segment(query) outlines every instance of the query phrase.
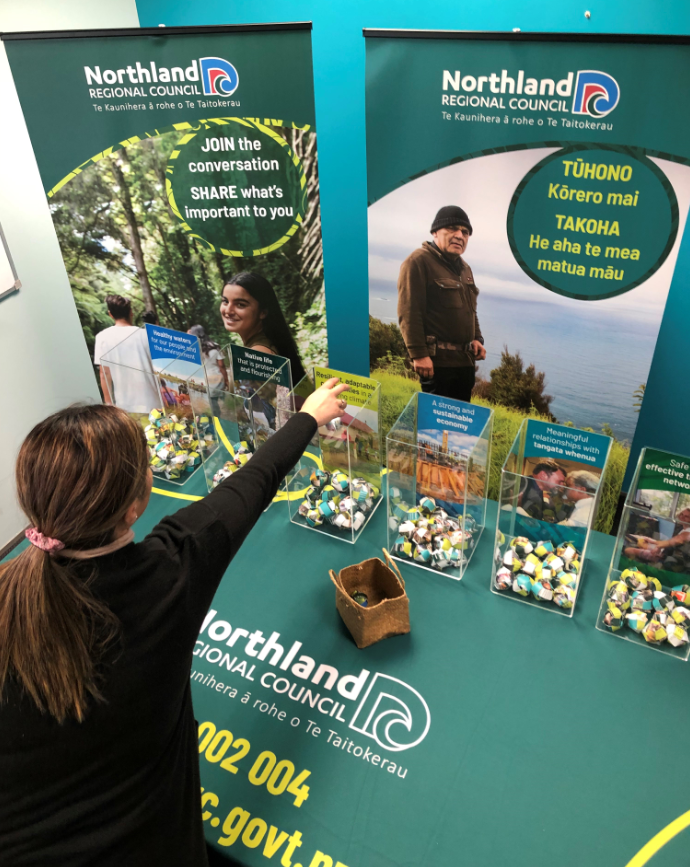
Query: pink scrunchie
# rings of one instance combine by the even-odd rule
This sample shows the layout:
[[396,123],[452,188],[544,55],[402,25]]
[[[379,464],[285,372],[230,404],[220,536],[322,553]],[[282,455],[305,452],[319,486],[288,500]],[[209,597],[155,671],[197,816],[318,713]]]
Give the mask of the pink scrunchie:
[[58,552],[65,548],[65,544],[60,541],[46,536],[39,531],[34,526],[25,530],[25,535],[29,542],[41,550],[49,554],[53,554]]

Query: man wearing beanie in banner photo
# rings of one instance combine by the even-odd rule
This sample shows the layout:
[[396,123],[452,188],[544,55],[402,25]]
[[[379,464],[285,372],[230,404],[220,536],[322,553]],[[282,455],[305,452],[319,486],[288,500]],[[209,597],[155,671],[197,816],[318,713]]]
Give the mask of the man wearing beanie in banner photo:
[[476,311],[478,291],[470,268],[462,257],[472,233],[472,227],[466,211],[456,206],[446,206],[439,210],[431,226],[432,242],[425,242],[406,259],[401,266],[398,284],[398,320],[407,349],[424,391],[455,399],[470,401],[475,379],[475,362],[487,357]]

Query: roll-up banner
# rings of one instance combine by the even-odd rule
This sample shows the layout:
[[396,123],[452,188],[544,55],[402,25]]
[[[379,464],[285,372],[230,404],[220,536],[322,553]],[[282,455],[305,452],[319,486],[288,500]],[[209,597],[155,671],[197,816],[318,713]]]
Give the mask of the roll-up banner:
[[[2,35],[42,178],[87,345],[95,362],[124,331],[114,329],[113,313],[119,324],[147,322],[182,331],[201,324],[207,337],[201,347],[232,342],[266,348],[282,356],[294,357],[295,343],[304,366],[327,362],[327,353],[317,151],[314,106],[310,23]],[[124,305],[106,304],[108,296],[123,296]],[[221,293],[226,297],[221,315]]]
[[[684,38],[365,30],[371,365],[390,383],[397,382],[401,408],[415,386],[414,359],[430,358],[438,392],[476,367],[473,400],[494,405],[497,413],[496,431],[516,430],[524,415],[537,414],[550,421],[614,435],[615,441],[596,527],[607,532],[611,527],[690,203],[690,119],[678,108],[690,102],[690,41]],[[493,459],[500,466],[506,450],[494,447]]]

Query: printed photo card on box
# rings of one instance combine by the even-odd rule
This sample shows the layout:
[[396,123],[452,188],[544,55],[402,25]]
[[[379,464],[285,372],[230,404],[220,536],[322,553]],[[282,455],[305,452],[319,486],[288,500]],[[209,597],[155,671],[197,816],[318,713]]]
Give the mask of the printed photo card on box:
[[232,358],[233,391],[236,398],[238,433],[240,440],[249,440],[254,451],[284,424],[289,419],[289,411],[292,407],[290,395],[292,384],[289,359],[280,356],[230,344],[228,348]]
[[598,628],[639,644],[663,651],[685,660],[690,654],[687,631],[690,624],[690,457],[647,448],[641,452],[631,488],[626,499],[597,622]]

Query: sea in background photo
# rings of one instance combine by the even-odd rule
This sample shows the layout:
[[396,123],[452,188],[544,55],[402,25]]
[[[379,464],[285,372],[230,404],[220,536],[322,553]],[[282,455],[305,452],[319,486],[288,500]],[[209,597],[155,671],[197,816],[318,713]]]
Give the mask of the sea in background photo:
[[[577,427],[592,427],[596,430],[609,423],[617,439],[631,442],[637,421],[633,392],[646,381],[656,343],[659,322],[637,316],[626,317],[597,310],[594,304],[585,302],[576,308],[564,311],[562,303],[519,299],[480,290],[478,312],[488,357],[478,365],[478,374],[488,380],[491,370],[499,365],[504,344],[512,354],[519,350],[526,365],[534,364],[537,370],[546,372],[546,393],[553,395],[551,410],[561,424],[570,421]],[[384,322],[396,322],[397,285],[380,281],[370,281],[370,314]],[[480,269],[473,269],[479,285]]]
[[589,302],[559,295],[533,282],[515,261],[508,241],[506,220],[511,197],[525,174],[555,148],[537,148],[479,157],[441,168],[408,182],[369,207],[369,269],[370,315],[386,323],[397,323],[397,278],[401,262],[425,240],[432,240],[429,229],[436,211],[444,205],[457,204],[466,210],[474,228],[464,258],[471,267],[479,291],[478,314],[488,358],[479,364],[479,376],[489,380],[491,370],[499,365],[504,347],[546,375],[545,393],[553,396],[551,411],[560,422],[599,429],[608,424],[619,441],[631,443],[637,422],[634,392],[646,383],[690,202],[690,168],[664,160],[654,159],[673,185],[678,201],[680,218],[676,242],[664,264],[645,283],[617,297]]

